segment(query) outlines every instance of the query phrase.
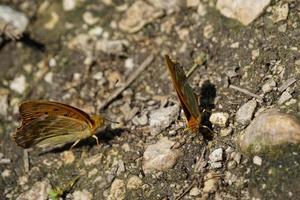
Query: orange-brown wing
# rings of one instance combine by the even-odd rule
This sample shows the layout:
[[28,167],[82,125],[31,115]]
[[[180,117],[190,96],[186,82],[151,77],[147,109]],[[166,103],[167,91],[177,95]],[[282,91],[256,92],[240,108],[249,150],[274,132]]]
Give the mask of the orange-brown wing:
[[29,122],[18,128],[16,132],[13,136],[16,143],[23,148],[27,148],[35,146],[35,145],[40,146],[52,146],[52,147],[63,144],[76,141],[80,139],[86,138],[92,135],[93,132],[88,124],[84,121],[68,117],[62,116],[54,116],[44,115]]
[[165,58],[166,64],[171,76],[172,81],[175,89],[188,122],[188,126],[193,132],[197,132],[200,124],[201,122],[201,114],[199,109],[198,102],[196,96],[191,87],[187,81],[187,79],[182,67],[177,63],[173,63],[170,58],[166,55]]
[[92,127],[93,125],[93,121],[88,114],[81,110],[77,108],[64,104],[57,102],[48,101],[42,100],[32,100],[28,101],[22,102],[19,108],[19,111],[21,115],[22,119],[22,124],[24,125],[44,115],[55,116],[63,116],[72,118],[84,121]]

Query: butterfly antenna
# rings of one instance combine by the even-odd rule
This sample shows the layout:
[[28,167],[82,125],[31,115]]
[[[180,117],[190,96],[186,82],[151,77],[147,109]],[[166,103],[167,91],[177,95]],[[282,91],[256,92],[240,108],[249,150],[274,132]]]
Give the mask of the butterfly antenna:
[[116,124],[119,124],[119,122],[111,120],[111,119],[104,117],[105,120]]

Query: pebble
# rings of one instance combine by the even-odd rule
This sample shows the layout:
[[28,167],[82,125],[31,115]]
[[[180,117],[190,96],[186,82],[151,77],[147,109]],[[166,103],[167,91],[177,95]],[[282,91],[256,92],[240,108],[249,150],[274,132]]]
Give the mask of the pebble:
[[161,171],[166,170],[171,168],[176,164],[178,159],[182,152],[178,149],[171,149],[175,142],[168,140],[169,139],[165,137],[161,139],[156,143],[148,146],[145,151],[143,157],[143,169],[145,173],[150,173],[154,171]]
[[160,9],[158,9],[141,0],[138,0],[133,3],[126,11],[124,15],[121,19],[118,24],[119,28],[123,31],[131,33],[137,32],[142,29],[145,25],[162,16],[165,13]]
[[124,65],[126,69],[131,70],[135,67],[135,64],[133,58],[127,58],[125,61]]
[[289,100],[293,97],[288,91],[284,91],[280,97],[278,101],[278,104],[281,105]]
[[216,113],[212,113],[209,119],[210,122],[214,125],[216,125],[222,127],[226,127],[227,123],[228,123],[229,115],[228,113],[222,112],[214,112]]
[[166,14],[173,13],[175,11],[179,11],[182,6],[183,6],[184,2],[185,1],[179,0],[163,0],[165,1],[157,0],[148,0],[149,3],[153,5],[157,8],[163,9],[168,13]]
[[198,6],[197,11],[198,15],[202,17],[206,15],[207,14],[207,10],[206,6],[202,3],[201,2]]
[[111,185],[110,192],[110,193],[107,199],[110,200],[124,200],[125,198],[125,196],[126,190],[124,181],[120,179],[115,179]]
[[210,163],[210,168],[213,169],[218,169],[222,167],[222,165],[223,167],[222,162],[212,162],[214,163]]
[[253,99],[249,101],[241,106],[238,110],[235,118],[237,122],[243,125],[244,125],[248,124],[251,120],[255,110],[257,106],[257,103],[255,99]]
[[270,79],[266,81],[262,87],[262,89],[263,93],[267,93],[272,91],[276,86],[276,81],[275,83],[274,79]]
[[237,163],[233,160],[229,161],[227,164],[227,168],[230,170],[235,169],[237,167]]
[[95,17],[91,12],[87,11],[83,13],[82,17],[85,23],[89,25],[93,25],[97,23],[99,20],[99,18]]
[[208,177],[205,179],[207,179],[204,183],[203,192],[206,193],[213,193],[217,190],[218,186],[218,182],[219,178],[215,177],[217,178],[213,178],[214,174],[213,173],[209,173],[205,176]]
[[26,200],[30,199],[47,200],[48,198],[48,192],[51,188],[51,186],[48,180],[43,180],[45,181],[37,182],[27,191],[19,195],[16,199],[17,200]]
[[244,0],[218,0],[216,6],[216,7],[221,13],[223,15],[229,18],[235,19],[242,23],[244,25],[248,25],[258,17],[270,3],[270,0],[250,0],[252,1]]
[[109,40],[103,39],[96,42],[96,50],[99,50],[105,53],[113,55],[120,55],[124,54],[128,45],[129,45],[127,40]]
[[62,151],[61,157],[65,165],[66,164],[70,164],[74,162],[75,160],[75,156],[73,152],[71,151],[64,151],[63,153]]
[[206,39],[210,39],[213,35],[214,29],[212,25],[210,24],[209,24],[205,26],[203,30],[203,35]]
[[48,72],[45,76],[44,78],[45,82],[46,82],[50,84],[54,83],[53,82],[53,72]]
[[194,187],[190,190],[189,195],[194,197],[200,195],[201,191],[198,187]]
[[62,4],[63,2],[63,8],[65,11],[69,11],[74,10],[76,6],[76,1],[78,0],[63,0]]
[[140,188],[143,184],[143,182],[138,176],[134,175],[135,176],[130,177],[127,182],[127,188],[130,189],[134,189],[132,190]]
[[2,178],[6,178],[10,176],[11,174],[11,170],[7,169],[6,169],[2,171],[1,174]]
[[26,29],[28,25],[29,21],[29,20],[26,16],[26,15],[20,12],[15,10],[8,6],[2,5],[0,5],[0,18],[7,22],[12,24],[17,30],[19,33],[23,33]]
[[258,156],[254,156],[253,159],[253,163],[256,165],[261,166],[262,164],[262,158]]
[[209,160],[211,163],[221,161],[223,160],[223,149],[221,148],[217,148],[219,149],[215,149],[209,156]]
[[140,116],[141,117],[135,116],[132,120],[133,124],[139,126],[137,125],[141,126],[144,126],[148,124],[148,118],[147,114],[144,114]]
[[3,88],[4,89],[0,88],[0,116],[7,117],[8,102],[8,98],[9,92],[8,90]]
[[10,89],[14,90],[15,91],[20,94],[21,94],[25,91],[27,83],[26,85],[26,79],[24,75],[20,75],[16,77],[15,77],[11,83],[10,84]]
[[222,128],[220,131],[220,135],[221,137],[225,137],[231,135],[233,131],[234,130],[230,127],[226,128]]
[[200,5],[200,0],[186,0],[186,6],[189,7],[198,7],[199,3]]
[[7,158],[3,158],[0,160],[0,164],[10,164],[11,163],[11,159]]
[[241,149],[245,153],[255,153],[270,152],[265,150],[273,147],[279,149],[277,145],[282,145],[288,143],[296,144],[300,142],[300,124],[298,119],[294,116],[290,114],[282,113],[273,109],[271,109],[266,111],[259,114],[251,123],[246,129],[244,133],[239,137],[237,141]]
[[160,108],[151,112],[149,122],[150,126],[151,134],[156,135],[169,126],[177,117],[179,113],[179,107],[178,105],[175,105],[167,107],[163,108]]
[[272,8],[272,14],[271,18],[274,23],[276,23],[287,19],[289,11],[289,4],[287,3],[280,3],[276,5]]
[[93,199],[93,195],[85,189],[81,190],[80,192],[80,190],[74,191],[72,195],[73,196],[73,200],[91,200]]
[[53,30],[55,26],[56,26],[60,19],[59,15],[55,12],[51,12],[50,15],[51,13],[51,19],[50,17],[49,21],[44,24],[44,28],[48,30]]

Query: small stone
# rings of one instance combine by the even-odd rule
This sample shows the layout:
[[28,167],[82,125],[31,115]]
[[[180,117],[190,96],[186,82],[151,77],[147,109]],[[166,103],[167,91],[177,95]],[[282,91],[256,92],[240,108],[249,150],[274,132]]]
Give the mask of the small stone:
[[287,24],[283,24],[278,27],[278,31],[283,33],[286,32],[287,28]]
[[209,156],[209,160],[211,163],[221,161],[223,160],[223,149],[221,148],[217,148],[219,149],[215,149]]
[[243,125],[244,125],[248,124],[251,120],[255,110],[257,106],[257,103],[255,99],[253,99],[249,101],[241,106],[238,110],[235,118],[237,122]]
[[52,67],[56,67],[57,66],[57,62],[55,58],[51,58],[49,61],[49,66]]
[[186,0],[186,6],[189,7],[197,7],[199,5],[200,1],[201,0]]
[[29,23],[29,20],[24,13],[17,11],[8,6],[2,5],[0,5],[0,19],[2,19],[6,22],[11,24],[16,28],[18,33],[23,33],[26,29]]
[[239,21],[244,25],[248,25],[249,24],[257,18],[270,3],[270,0],[250,0],[252,1],[244,0],[218,0],[216,6],[217,9],[225,16],[229,18],[235,19]]
[[128,45],[128,41],[124,40],[107,40],[103,39],[105,40],[100,40],[96,42],[96,50],[99,50],[107,54],[116,55],[120,55],[124,54]]
[[229,117],[229,114],[224,112],[215,112],[214,114],[213,112],[209,119],[210,122],[214,125],[216,125],[222,127],[226,127]]
[[140,188],[143,184],[142,180],[137,176],[136,175],[131,177],[130,177],[127,182],[127,188],[130,189],[134,190]]
[[1,176],[4,178],[6,178],[10,176],[11,174],[11,170],[7,169],[6,169],[2,171]]
[[98,173],[98,169],[95,168],[93,169],[92,170],[88,172],[88,178],[96,177],[94,176]]
[[259,49],[254,49],[256,50],[252,50],[251,55],[252,53],[252,60],[255,60],[258,56],[259,58],[260,53]]
[[212,25],[210,24],[209,24],[205,26],[203,31],[203,35],[206,39],[210,39],[213,35],[214,29]]
[[92,79],[97,80],[105,79],[104,78],[103,72],[98,72],[92,75]]
[[95,26],[97,27],[92,27],[94,28],[90,29],[88,33],[90,34],[88,35],[95,36],[101,36],[103,32],[103,28],[99,26]]
[[148,118],[146,114],[143,114],[143,115],[139,117],[137,116],[135,116],[132,120],[133,124],[139,126],[137,125],[144,126],[148,124]]
[[189,195],[194,197],[196,196],[199,196],[201,192],[201,191],[198,187],[194,187],[190,190]]
[[0,88],[0,116],[7,117],[7,110],[9,105],[8,104],[8,99],[9,91],[6,89],[4,89]]
[[61,156],[64,163],[66,164],[70,164],[74,162],[75,160],[75,156],[73,152],[71,151],[64,151]]
[[136,32],[142,29],[145,25],[162,16],[163,15],[163,11],[154,7],[143,1],[139,0],[133,3],[126,11],[126,12],[118,24],[120,29],[127,32],[132,33]]
[[40,182],[36,182],[29,190],[19,195],[16,199],[17,200],[26,200],[30,199],[47,200],[48,198],[48,192],[50,191],[51,187],[51,186],[48,180],[47,180]]
[[110,193],[107,199],[110,200],[124,200],[125,198],[125,196],[126,190],[124,181],[119,179],[115,179],[111,185],[110,192]]
[[262,158],[258,156],[254,156],[253,159],[253,163],[256,165],[261,166],[262,164]]
[[242,156],[242,154],[238,152],[233,152],[231,155],[231,156],[236,163],[239,164],[240,164]]
[[210,168],[213,169],[218,169],[222,167],[222,165],[223,167],[222,162],[212,162],[214,163],[210,163]]
[[53,73],[52,72],[48,72],[45,76],[44,79],[47,83],[52,84],[53,82]]
[[220,180],[216,177],[217,178],[212,177],[215,175],[213,173],[209,173],[208,175],[207,173],[206,179],[207,179],[204,183],[203,192],[206,193],[213,193],[217,190],[218,186],[218,180]]
[[157,0],[148,0],[150,4],[154,5],[155,7],[160,9],[164,9],[168,14],[173,12],[175,11],[179,11],[182,6],[183,6],[184,2],[185,1],[179,0],[163,0],[165,1]]
[[230,47],[235,49],[238,48],[239,48],[239,42],[236,42],[232,44],[231,43]]
[[24,75],[20,75],[20,76],[15,77],[13,81],[10,84],[10,89],[11,89],[19,93],[20,94],[22,94],[25,90],[27,85],[26,83],[26,79]]
[[135,67],[135,64],[133,59],[132,58],[128,58],[125,60],[125,64],[124,65],[126,69],[131,70]]
[[227,168],[230,170],[235,169],[237,167],[237,163],[233,160],[231,162],[230,160],[227,164]]
[[44,24],[44,28],[48,30],[53,30],[55,26],[56,26],[60,19],[59,15],[55,12],[51,12],[50,14],[51,16],[49,20],[49,21]]
[[286,102],[292,98],[292,96],[288,91],[284,91],[280,97],[278,101],[279,106],[280,105]]
[[84,12],[82,17],[83,17],[84,22],[89,25],[93,25],[97,23],[99,20],[99,18],[95,17],[94,17],[92,13],[88,11]]
[[263,93],[267,93],[273,90],[276,86],[276,81],[275,83],[274,79],[270,79],[267,81],[266,82],[262,87],[262,89]]
[[73,192],[72,197],[73,195],[73,200],[91,200],[93,199],[93,195],[85,189],[84,189],[81,191],[78,190]]
[[221,137],[225,137],[231,135],[233,131],[234,130],[230,127],[226,128],[222,128],[220,131],[220,135]]
[[150,115],[150,123],[149,121],[151,132],[154,136],[155,135],[159,133],[170,125],[177,117],[179,113],[179,106],[177,105],[173,105],[175,106],[170,106],[165,108],[161,108],[152,112]]
[[289,4],[287,3],[281,4],[283,3],[279,3],[279,4],[274,6],[272,9],[272,14],[271,18],[274,23],[276,23],[280,21],[286,20],[288,16],[289,10]]
[[76,6],[76,1],[78,0],[63,0],[63,8],[65,11],[69,11],[74,10]]
[[129,152],[130,151],[130,147],[128,143],[124,143],[121,147],[125,152]]
[[18,182],[18,184],[22,186],[23,185],[27,184],[28,182],[28,175],[24,175],[24,176],[19,177]]
[[155,144],[149,145],[146,149],[143,156],[143,169],[145,173],[150,173],[154,171],[161,171],[166,170],[171,168],[176,164],[178,159],[182,152],[178,149],[171,149],[175,142],[168,140],[169,139],[165,137],[161,139]]
[[237,141],[241,149],[244,153],[264,153],[269,152],[268,149],[276,147],[278,149],[280,145],[291,143],[294,144],[300,144],[300,125],[299,121],[295,116],[288,114],[279,112],[273,109],[270,109],[258,115],[245,130],[245,133],[240,136]]
[[198,6],[197,11],[198,15],[202,17],[206,15],[207,14],[207,10],[206,6],[202,3],[201,2]]
[[11,163],[11,159],[7,158],[3,158],[0,160],[0,164],[10,164]]

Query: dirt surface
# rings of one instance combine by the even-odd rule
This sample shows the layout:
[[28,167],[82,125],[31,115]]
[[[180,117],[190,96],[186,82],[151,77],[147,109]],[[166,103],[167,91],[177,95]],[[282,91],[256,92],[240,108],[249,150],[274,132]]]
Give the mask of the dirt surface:
[[[149,21],[139,30],[133,33],[120,30],[119,23],[125,16],[126,10],[136,1],[78,1],[75,9],[65,12],[60,1],[1,1],[26,14],[30,18],[30,23],[25,34],[21,40],[2,43],[0,51],[0,93],[8,97],[2,104],[8,108],[0,114],[0,151],[10,162],[6,164],[0,164],[0,199],[15,199],[21,194],[35,187],[38,181],[49,181],[52,188],[56,187],[65,188],[79,175],[78,181],[64,194],[64,198],[75,199],[76,191],[81,192],[93,199],[190,199],[249,199],[253,196],[258,196],[262,199],[275,199],[273,195],[265,193],[251,177],[257,171],[257,165],[253,164],[252,157],[242,156],[241,160],[234,160],[233,154],[241,154],[235,141],[237,137],[246,127],[235,122],[235,115],[239,107],[254,98],[228,87],[230,83],[258,95],[263,94],[263,101],[258,100],[257,110],[268,107],[275,107],[296,115],[299,110],[299,81],[291,87],[291,98],[287,103],[277,104],[282,92],[276,89],[264,94],[261,87],[270,79],[275,80],[277,86],[281,86],[290,77],[298,78],[300,70],[299,15],[300,5],[297,1],[289,0],[289,14],[287,19],[276,23],[271,20],[272,11],[267,9],[261,16],[248,26],[243,26],[237,21],[223,17],[215,8],[215,1],[201,1],[207,12],[201,17],[197,8],[183,6],[173,9],[164,9],[162,14]],[[20,122],[18,111],[19,102],[31,99],[54,100],[75,106],[91,114],[98,113],[120,124],[108,123],[106,127],[97,134],[101,143],[98,147],[93,137],[82,141],[73,149],[69,151],[71,144],[50,151],[46,151],[36,148],[28,150],[28,159],[23,149],[15,144],[11,136]],[[182,112],[175,118],[170,126],[157,134],[152,134],[149,125],[150,112],[163,107],[179,104],[163,59],[163,54],[169,54],[172,59],[177,60],[184,66],[185,71],[189,70],[199,55],[206,54],[207,60],[197,68],[189,78],[189,82],[200,100],[200,107],[203,112],[203,123],[212,129],[214,138],[204,138],[202,132],[194,134],[185,129],[185,119]],[[175,142],[180,155],[174,166],[167,170],[143,173],[143,155],[147,147],[159,141],[163,136]],[[118,87],[122,86],[149,55],[153,55],[154,59],[146,69],[116,98],[106,107],[100,111],[100,107]],[[225,136],[219,135],[223,127],[210,124],[209,117],[212,113],[221,111],[230,114],[226,127],[231,127],[232,132]],[[208,156],[217,148],[223,149],[222,167],[215,169],[211,169]],[[10,86],[20,76],[25,77],[25,90],[19,93]],[[110,47],[104,51],[100,46],[108,41],[115,41],[117,48]],[[128,186],[128,180],[134,176],[139,180],[135,187]],[[87,12],[94,16],[84,20]],[[282,26],[286,26],[284,31],[277,30]],[[278,4],[277,0],[272,2],[270,6]],[[146,124],[142,121],[145,116]],[[285,199],[287,194],[280,197]]]

